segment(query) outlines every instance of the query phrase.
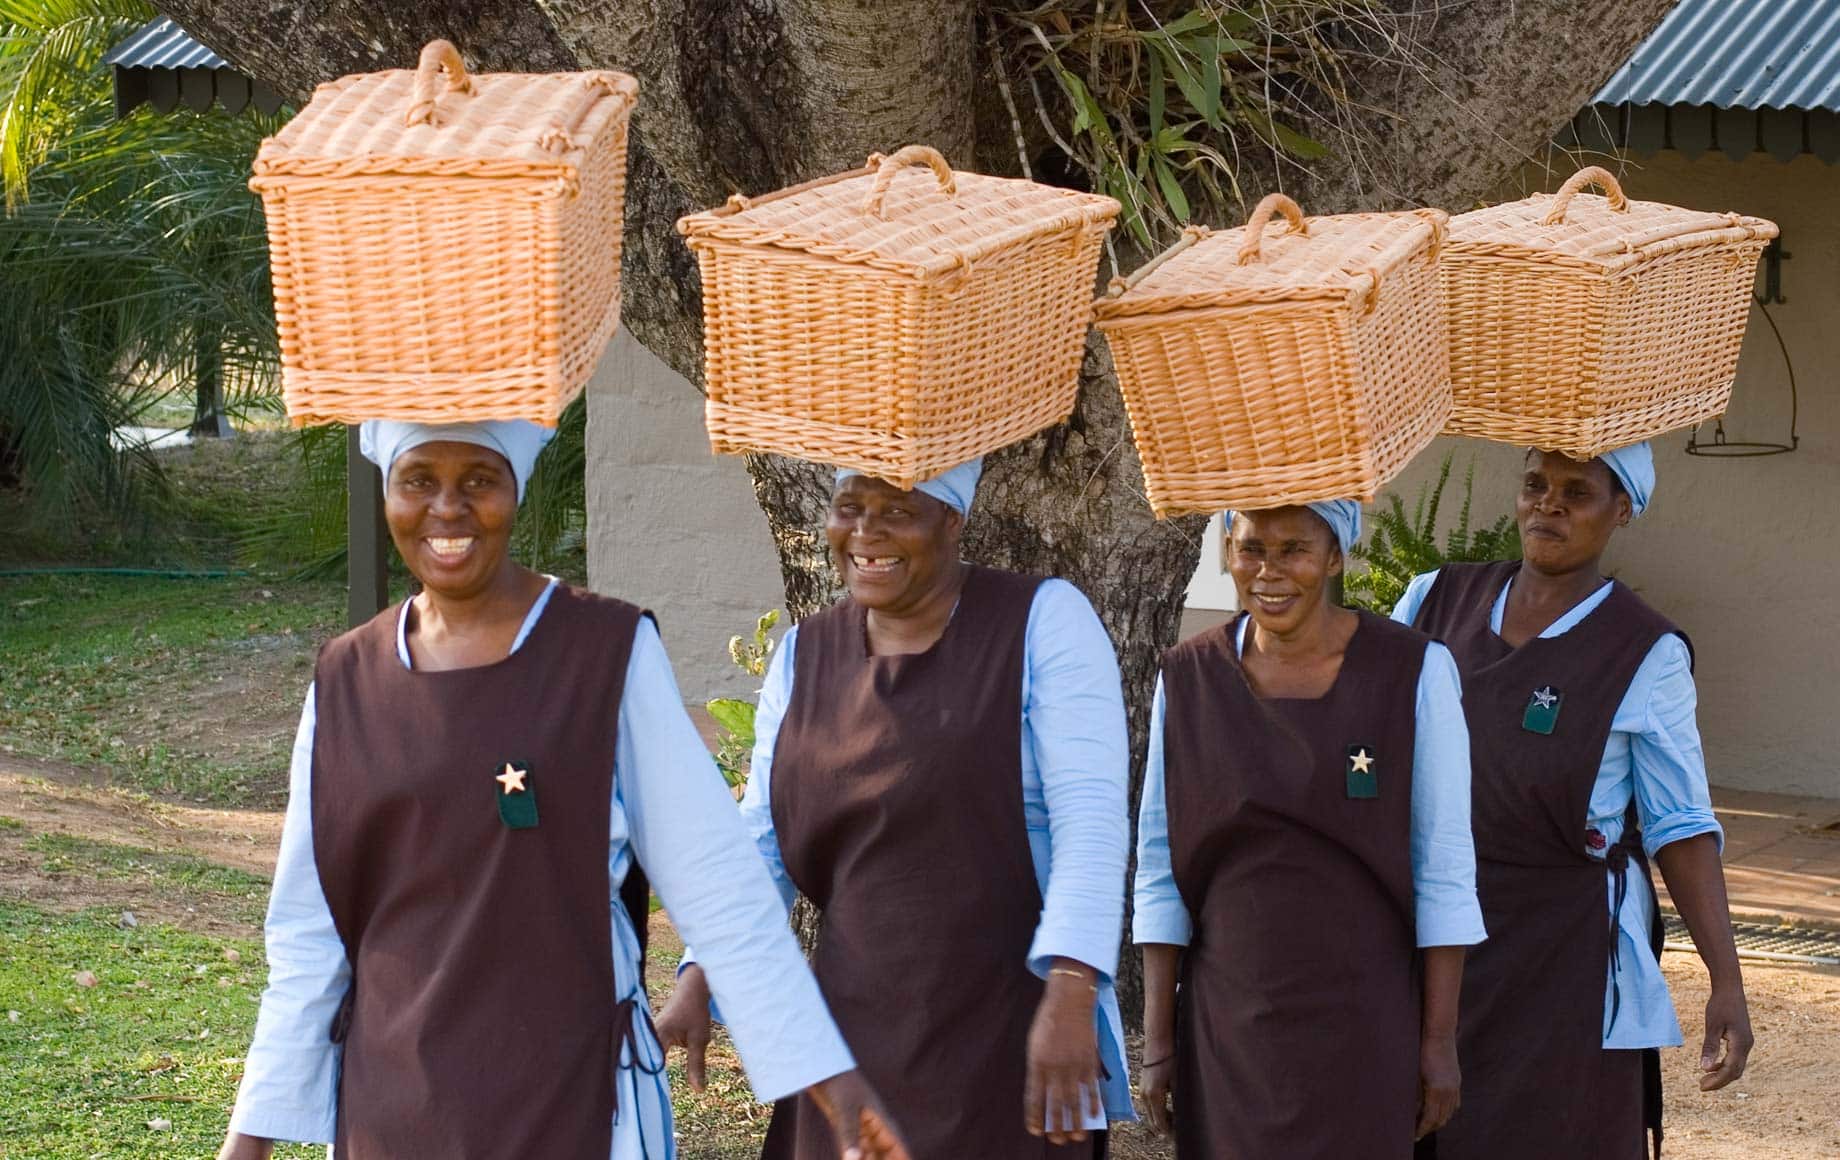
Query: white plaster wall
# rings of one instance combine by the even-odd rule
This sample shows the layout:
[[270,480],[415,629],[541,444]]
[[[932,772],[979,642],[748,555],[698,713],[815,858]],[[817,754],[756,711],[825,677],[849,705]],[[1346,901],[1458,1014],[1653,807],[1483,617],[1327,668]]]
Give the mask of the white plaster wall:
[[726,650],[729,637],[750,632],[760,613],[783,605],[780,571],[768,528],[740,458],[712,455],[702,420],[702,395],[624,331],[618,333],[588,386],[587,485],[590,584],[595,590],[637,603],[654,611],[686,702],[700,702],[714,696],[752,696],[758,683],[731,664]]
[[[1675,152],[1630,164],[1624,186],[1631,196],[1716,211],[1734,210],[1777,220],[1790,255],[1781,280],[1786,304],[1770,306],[1794,364],[1800,388],[1800,450],[1769,458],[1716,460],[1686,455],[1686,431],[1656,441],[1658,488],[1650,511],[1613,539],[1606,567],[1684,628],[1696,646],[1701,728],[1715,785],[1840,798],[1840,608],[1840,381],[1840,222],[1840,170],[1807,155],[1785,165],[1760,153],[1738,164],[1715,152],[1692,161]],[[1753,310],[1725,428],[1730,439],[1783,440],[1788,434],[1789,393],[1783,354],[1762,315]],[[1476,514],[1481,523],[1511,509],[1522,453],[1481,441],[1442,439],[1391,486],[1409,503],[1449,449],[1457,452],[1456,488],[1469,455],[1477,458]]]

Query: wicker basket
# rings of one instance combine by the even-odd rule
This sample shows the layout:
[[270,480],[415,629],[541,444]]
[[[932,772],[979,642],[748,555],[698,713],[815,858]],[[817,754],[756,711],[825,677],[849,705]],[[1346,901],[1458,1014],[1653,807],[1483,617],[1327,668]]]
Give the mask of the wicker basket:
[[562,408],[581,390],[617,324],[627,123],[638,93],[635,80],[617,72],[468,75],[453,45],[437,40],[425,48],[418,68],[351,76],[320,86],[308,106],[258,152],[251,186],[262,195],[268,223],[286,405],[294,425],[390,418],[435,422],[519,417],[554,426]]
[[1074,405],[1099,251],[1120,207],[1111,199],[1027,182],[952,171],[934,149],[912,145],[889,157],[872,156],[865,168],[685,217],[677,225],[700,260],[704,299],[708,430],[716,452],[768,451],[854,468],[905,487],[1064,420]]
[[[1593,166],[1574,175],[1559,191],[1454,217],[1440,267],[1450,327],[1453,406],[1449,432],[1538,447],[1582,459],[1720,415],[1727,406],[1748,314],[1757,258],[1778,228],[1766,220],[1627,200],[1612,174]],[[1579,193],[1595,183],[1607,196]]]
[[[1110,347],[1144,469],[1147,498],[1158,517],[1233,507],[1252,510],[1337,498],[1369,499],[1441,429],[1449,408],[1447,346],[1435,272],[1446,215],[1436,210],[1304,218],[1296,203],[1277,193],[1262,200],[1245,228],[1211,234],[1201,226],[1130,279],[1116,281],[1094,309]],[[1280,211],[1290,224],[1281,234],[1266,231]]]

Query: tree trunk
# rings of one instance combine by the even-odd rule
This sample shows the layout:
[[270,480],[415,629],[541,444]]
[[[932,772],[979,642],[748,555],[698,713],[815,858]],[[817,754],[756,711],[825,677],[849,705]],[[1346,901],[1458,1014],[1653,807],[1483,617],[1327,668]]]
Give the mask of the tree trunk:
[[[625,68],[643,82],[629,165],[623,321],[640,340],[693,382],[701,382],[700,278],[672,223],[684,212],[861,164],[864,156],[920,140],[938,147],[955,165],[1011,173],[1019,168],[1015,128],[995,91],[973,4],[965,0],[458,0],[437,3],[331,0],[305,7],[288,0],[156,0],[156,4],[233,63],[298,100],[316,83],[352,70],[411,64],[424,39],[446,35],[481,69]],[[1467,209],[1549,141],[1671,5],[1672,0],[1520,0],[1509,5],[1400,0],[1397,15],[1368,30],[1330,32],[1357,47],[1347,103],[1308,128],[1332,153],[1308,170],[1249,152],[1240,183],[1251,193],[1284,186],[1315,214],[1410,203]],[[1135,801],[1158,654],[1177,638],[1185,587],[1197,561],[1201,520],[1153,521],[1143,500],[1138,462],[1103,343],[1089,341],[1078,408],[1069,422],[993,457],[967,533],[967,555],[982,563],[1069,578],[1089,594],[1118,646],[1130,711]],[[836,592],[819,531],[829,483],[822,468],[758,455],[748,463],[777,544],[793,617],[821,608]],[[1136,954],[1120,961],[1125,1005],[1136,1019]]]
[[195,389],[194,415],[188,432],[194,437],[224,437],[231,433],[224,410],[221,381],[222,360],[221,353],[221,333],[216,327],[202,327],[194,342],[193,374]]

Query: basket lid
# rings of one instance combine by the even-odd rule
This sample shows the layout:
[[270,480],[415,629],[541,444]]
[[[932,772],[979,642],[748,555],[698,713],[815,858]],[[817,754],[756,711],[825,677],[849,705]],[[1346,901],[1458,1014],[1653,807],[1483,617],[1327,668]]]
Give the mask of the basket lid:
[[782,248],[924,278],[946,275],[1016,242],[1065,228],[1102,223],[1108,228],[1121,210],[1114,199],[1030,182],[952,170],[938,152],[926,146],[909,146],[888,157],[873,153],[864,167],[751,199],[736,194],[722,207],[681,217],[676,226],[694,246],[703,239]]
[[[1371,295],[1395,266],[1421,251],[1437,247],[1443,236],[1447,215],[1438,209],[1305,217],[1296,203],[1280,193],[1263,198],[1244,227],[1216,232],[1202,226],[1187,227],[1182,240],[1128,278],[1114,279],[1106,295],[1095,304],[1095,316],[1101,321],[1198,308]],[[1281,214],[1286,220],[1274,227],[1273,218]]]
[[308,105],[275,136],[263,141],[254,164],[257,188],[268,177],[400,174],[505,177],[572,177],[598,135],[623,122],[637,99],[638,82],[626,74],[607,70],[548,74],[499,73],[468,75],[455,47],[438,39],[424,48],[418,68],[351,75],[319,86]]
[[[1568,179],[1556,194],[1543,194],[1462,214],[1451,220],[1449,243],[1459,251],[1481,246],[1569,260],[1584,267],[1610,269],[1636,264],[1656,255],[1682,249],[1772,238],[1779,232],[1773,222],[1734,213],[1711,213],[1660,203],[1628,200],[1614,176],[1600,167],[1587,167]],[[1605,190],[1602,196],[1581,192],[1592,184]]]

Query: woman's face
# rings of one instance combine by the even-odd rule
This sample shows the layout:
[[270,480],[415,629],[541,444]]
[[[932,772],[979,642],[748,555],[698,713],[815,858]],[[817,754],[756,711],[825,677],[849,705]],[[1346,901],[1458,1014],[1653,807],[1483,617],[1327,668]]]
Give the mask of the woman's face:
[[1228,568],[1234,580],[1240,603],[1263,631],[1287,637],[1326,604],[1329,579],[1343,572],[1344,563],[1340,547],[1326,521],[1305,507],[1286,507],[1263,511],[1238,513],[1232,524],[1228,546]]
[[393,539],[408,568],[426,588],[440,595],[458,598],[480,593],[493,579],[508,557],[509,539],[518,504],[516,479],[508,462],[498,453],[472,444],[444,441],[423,444],[403,453],[391,466],[385,492],[385,517]]
[[847,478],[835,488],[825,531],[836,567],[854,601],[872,610],[897,613],[913,608],[954,575],[963,518],[955,509],[919,491],[904,491],[876,478],[860,475]]
[[1562,573],[1596,565],[1616,528],[1628,524],[1632,510],[1629,498],[1616,484],[1612,471],[1600,460],[1580,462],[1554,452],[1530,451],[1515,508],[1526,563],[1541,572]]

